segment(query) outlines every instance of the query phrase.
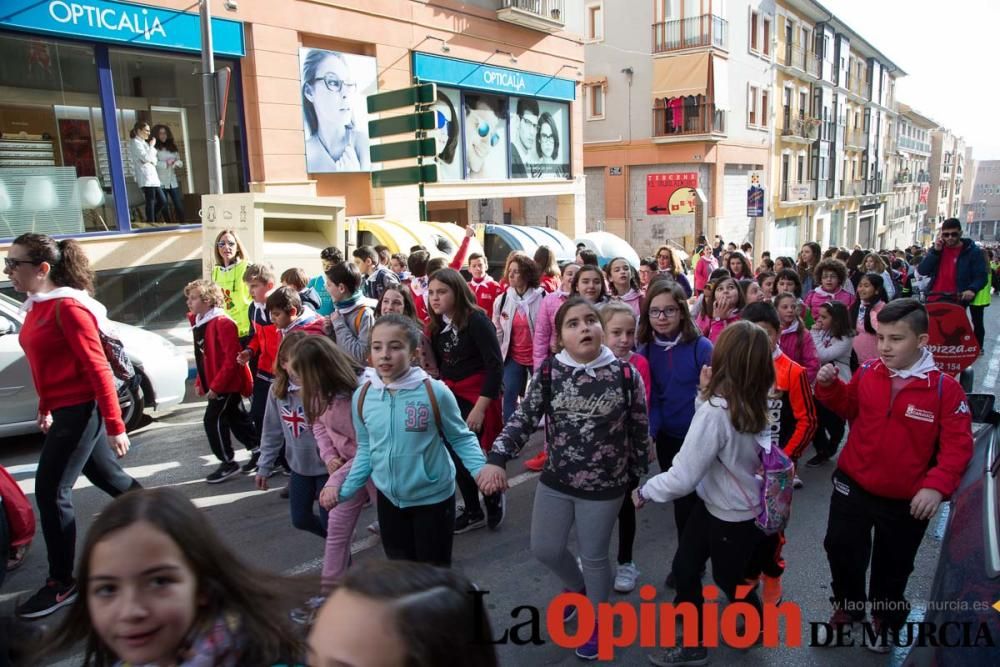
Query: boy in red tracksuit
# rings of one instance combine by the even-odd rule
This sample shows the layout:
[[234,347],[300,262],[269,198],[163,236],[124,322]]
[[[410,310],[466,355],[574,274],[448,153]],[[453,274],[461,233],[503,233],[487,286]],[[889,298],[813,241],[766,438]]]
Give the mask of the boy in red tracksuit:
[[259,448],[259,437],[248,414],[243,410],[242,397],[251,395],[252,380],[249,368],[238,363],[240,347],[237,325],[222,309],[223,295],[220,287],[209,280],[196,280],[186,286],[184,292],[189,310],[189,319],[192,325],[197,370],[196,391],[207,399],[204,423],[211,450],[221,462],[219,467],[205,479],[209,483],[221,482],[240,472],[240,465],[235,461],[230,436],[230,431],[252,452]]
[[469,268],[472,278],[468,283],[475,296],[477,305],[487,313],[493,313],[493,305],[495,301],[504,291],[503,287],[487,273],[488,269],[488,259],[480,253],[474,253],[469,256]]
[[[776,309],[769,302],[749,304],[742,312],[742,319],[755,323],[768,333],[774,357],[775,382],[769,397],[768,405],[773,439],[795,463],[811,441],[818,426],[818,417],[806,369],[792,360],[780,348],[781,323]],[[764,604],[779,604],[782,597],[781,577],[785,568],[782,550],[785,543],[784,530],[760,540],[746,576],[752,585],[761,579],[763,587],[761,598]]]
[[[847,442],[838,460],[824,545],[831,570],[834,611],[829,627],[848,625],[864,620],[867,608],[872,610],[872,625],[879,640],[865,646],[879,652],[890,652],[893,638],[905,622],[910,608],[903,594],[923,535],[939,504],[956,490],[972,455],[973,444],[971,415],[965,394],[958,382],[938,369],[927,347],[928,316],[925,307],[913,298],[890,301],[878,314],[879,359],[866,362],[847,385],[838,379],[834,364],[823,366],[817,378],[817,398],[851,425]],[[871,561],[871,581],[866,592],[866,569]]]
[[[278,332],[272,321],[266,302],[268,296],[275,290],[275,278],[273,268],[268,264],[251,264],[246,267],[243,279],[247,285],[252,299],[249,314],[252,330],[252,336],[247,346],[239,355],[238,362],[242,365],[249,364],[253,379],[253,389],[250,412],[251,418],[258,433],[262,433],[264,414],[268,396],[274,377],[274,364],[280,339]],[[242,473],[249,474],[256,471],[260,454],[259,450],[254,450],[250,459],[242,468]]]

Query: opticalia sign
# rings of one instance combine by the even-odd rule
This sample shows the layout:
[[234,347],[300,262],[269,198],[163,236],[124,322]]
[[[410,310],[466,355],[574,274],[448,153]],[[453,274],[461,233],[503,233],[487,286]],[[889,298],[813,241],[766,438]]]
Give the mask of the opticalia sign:
[[[3,0],[0,26],[18,30],[102,41],[197,52],[201,49],[200,16],[196,14],[109,0]],[[244,56],[244,48],[242,23],[226,19],[211,19],[214,51],[221,55]]]

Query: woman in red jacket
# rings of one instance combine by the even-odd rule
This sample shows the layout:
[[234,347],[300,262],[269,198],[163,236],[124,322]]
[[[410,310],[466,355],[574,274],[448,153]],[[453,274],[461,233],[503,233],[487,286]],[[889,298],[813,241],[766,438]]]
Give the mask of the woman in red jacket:
[[31,233],[19,236],[9,249],[4,268],[15,290],[29,295],[22,309],[28,312],[18,338],[29,364],[39,400],[38,425],[46,436],[37,466],[35,494],[49,563],[49,576],[45,586],[16,609],[20,617],[40,618],[72,603],[77,596],[73,573],[76,530],[71,489],[81,473],[112,497],[141,486],[121,469],[111,452],[122,458],[130,447],[121,415],[114,379],[99,336],[99,330],[110,331],[105,308],[90,296],[94,277],[81,246],[73,240],[56,241],[49,236]]

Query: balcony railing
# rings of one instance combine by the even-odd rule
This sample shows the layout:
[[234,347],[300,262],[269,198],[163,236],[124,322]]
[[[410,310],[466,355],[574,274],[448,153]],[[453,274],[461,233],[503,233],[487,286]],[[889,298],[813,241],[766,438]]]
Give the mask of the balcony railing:
[[869,92],[868,79],[864,77],[850,76],[848,83],[848,90],[860,97],[867,99],[869,98]]
[[910,137],[900,136],[897,140],[897,147],[929,153],[931,153],[931,148],[930,143],[918,141]]
[[497,11],[497,18],[503,21],[546,32],[556,32],[563,29],[565,24],[564,0],[500,0],[500,7]]
[[653,53],[660,53],[691,48],[712,46],[728,51],[728,22],[719,16],[707,14],[652,24],[652,33]]
[[864,193],[864,181],[858,180],[842,180],[840,190],[842,196],[858,196]]
[[818,55],[812,51],[795,45],[786,45],[779,63],[785,66],[799,69],[806,72],[814,77],[819,78],[821,71],[821,61]]
[[791,202],[812,200],[816,200],[816,192],[817,182],[814,180],[808,180],[800,183],[784,183],[782,187],[781,201],[786,202]]
[[658,108],[653,108],[653,137],[667,138],[676,136],[714,134],[724,135],[726,130],[727,111],[716,110],[714,104],[703,104],[682,107],[678,109]]
[[853,129],[844,132],[845,141],[845,145],[858,148],[864,148],[867,144],[865,133],[859,129]]
[[821,129],[822,123],[814,119],[809,118],[791,117],[786,113],[784,118],[785,122],[782,132],[782,136],[787,140],[798,143],[810,143],[820,138]]

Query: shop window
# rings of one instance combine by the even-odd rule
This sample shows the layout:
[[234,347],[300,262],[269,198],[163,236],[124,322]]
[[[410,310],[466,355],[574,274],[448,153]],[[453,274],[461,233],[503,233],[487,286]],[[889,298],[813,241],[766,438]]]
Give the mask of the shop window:
[[44,39],[16,37],[4,34],[0,42],[0,87],[4,92],[0,104],[0,237],[13,237],[26,232],[69,235],[116,229],[115,203],[112,194],[107,147],[99,102],[97,70],[93,48]]
[[[131,225],[138,228],[199,222],[200,196],[209,192],[205,122],[199,58],[145,52],[111,50],[110,59],[117,107],[116,111]],[[240,130],[236,123],[235,77],[230,90],[229,109],[220,144],[223,192],[237,192],[245,190]],[[156,172],[165,196],[152,207],[152,220],[146,203],[147,190],[143,190],[137,177],[136,157],[141,154],[131,144],[130,134],[137,123],[148,124],[156,141]],[[234,65],[224,60],[216,59],[217,68]]]

